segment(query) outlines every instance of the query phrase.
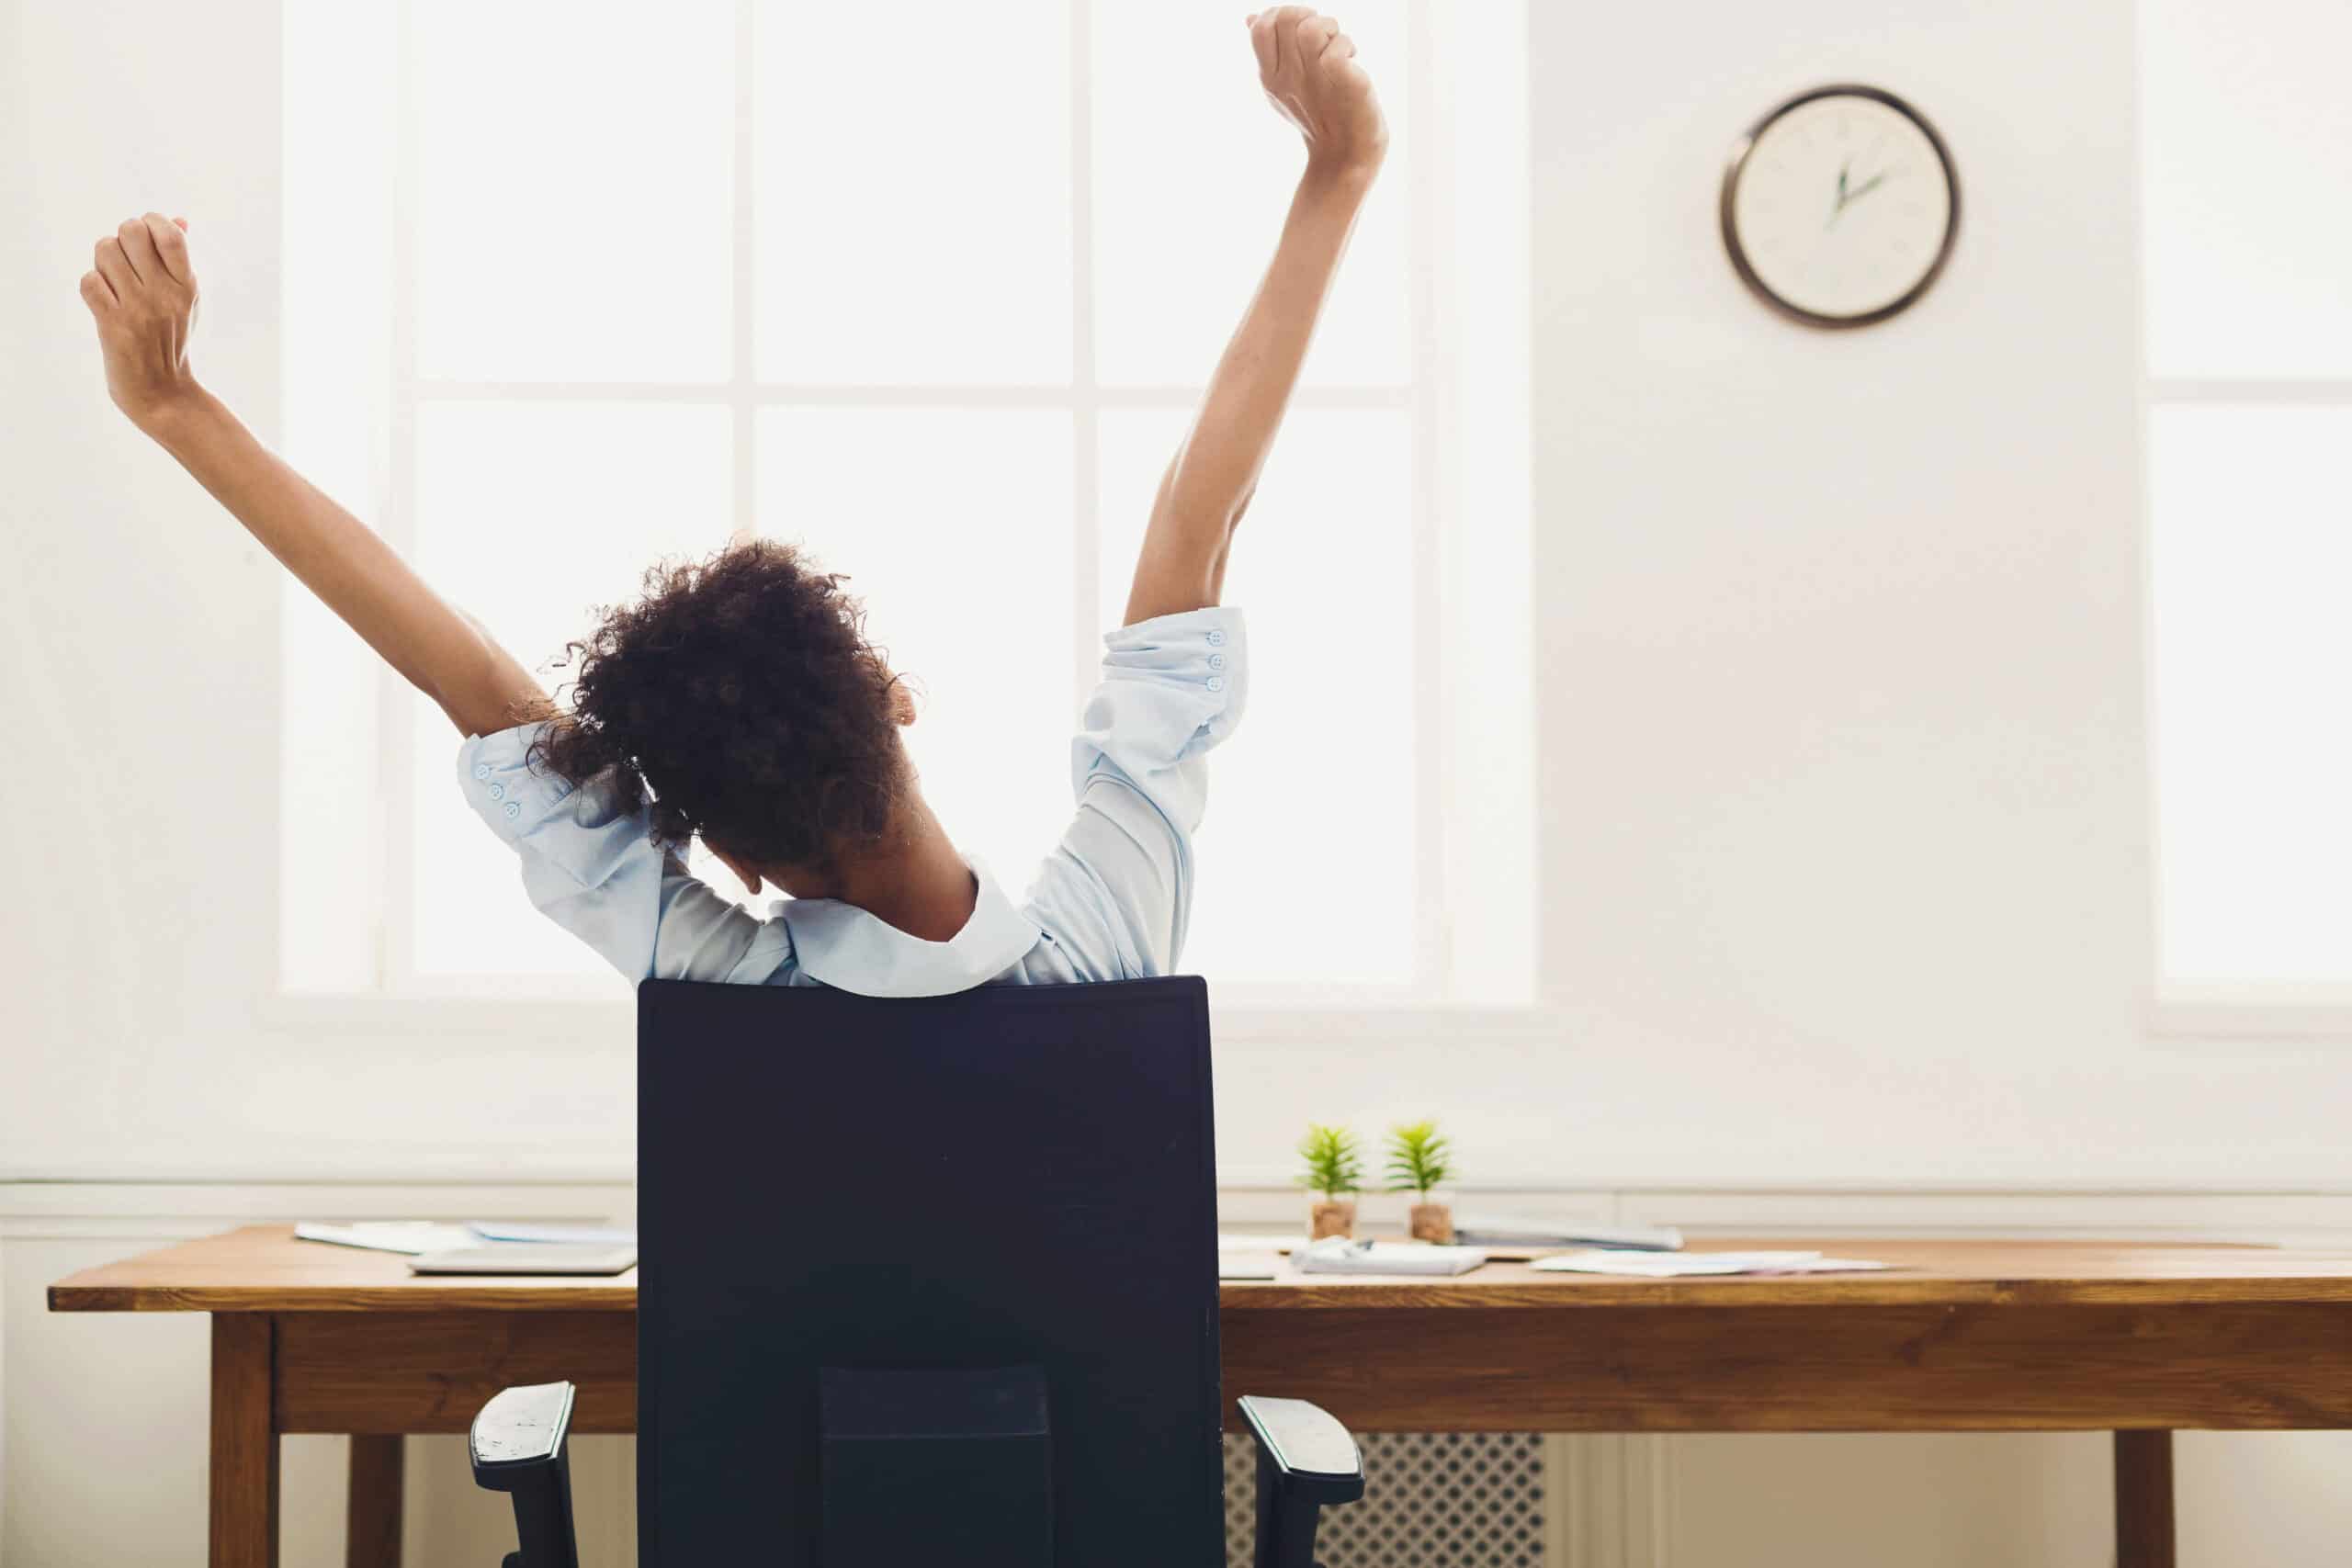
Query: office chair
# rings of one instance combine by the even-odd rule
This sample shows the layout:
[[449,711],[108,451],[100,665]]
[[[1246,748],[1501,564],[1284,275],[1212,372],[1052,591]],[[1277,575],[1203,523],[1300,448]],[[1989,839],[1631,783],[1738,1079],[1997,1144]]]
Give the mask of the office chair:
[[[1197,977],[1057,987],[988,987],[944,998],[871,998],[831,990],[647,981],[639,989],[639,1558],[649,1568],[759,1562],[781,1568],[1216,1568],[1224,1560],[1215,1175],[1206,992]],[[1250,1396],[1237,1403],[1258,1448],[1256,1568],[1310,1568],[1319,1510],[1363,1495],[1361,1456],[1340,1423],[1305,1402]],[[505,1389],[477,1416],[470,1445],[479,1483],[512,1494],[520,1548],[504,1568],[577,1568],[566,1452],[571,1383]]]

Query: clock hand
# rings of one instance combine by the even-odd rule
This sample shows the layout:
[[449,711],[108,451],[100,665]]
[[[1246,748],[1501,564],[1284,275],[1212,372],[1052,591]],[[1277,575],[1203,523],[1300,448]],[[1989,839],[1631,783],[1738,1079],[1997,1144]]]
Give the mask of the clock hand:
[[1837,219],[1847,207],[1858,201],[1883,185],[1892,174],[1901,172],[1897,169],[1882,170],[1858,186],[1849,187],[1846,170],[1841,170],[1837,203],[1825,228],[1833,227]]

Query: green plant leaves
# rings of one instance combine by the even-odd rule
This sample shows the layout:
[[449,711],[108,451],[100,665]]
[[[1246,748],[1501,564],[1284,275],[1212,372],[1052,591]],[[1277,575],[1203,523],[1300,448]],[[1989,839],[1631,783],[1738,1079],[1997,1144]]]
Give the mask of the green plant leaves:
[[[1450,1142],[1439,1133],[1434,1119],[1393,1127],[1385,1146],[1388,1192],[1416,1191],[1426,1197],[1434,1189],[1454,1178],[1455,1170]],[[1306,1168],[1295,1179],[1300,1186],[1330,1197],[1361,1190],[1363,1173],[1361,1151],[1354,1133],[1342,1127],[1311,1122],[1296,1151]]]
[[1296,1151],[1307,1167],[1296,1179],[1300,1186],[1330,1197],[1361,1190],[1363,1176],[1361,1155],[1354,1134],[1347,1129],[1311,1122]]
[[1425,1197],[1433,1189],[1450,1179],[1454,1173],[1450,1142],[1439,1134],[1433,1119],[1393,1127],[1386,1146],[1386,1171],[1391,1179],[1387,1191],[1417,1191]]

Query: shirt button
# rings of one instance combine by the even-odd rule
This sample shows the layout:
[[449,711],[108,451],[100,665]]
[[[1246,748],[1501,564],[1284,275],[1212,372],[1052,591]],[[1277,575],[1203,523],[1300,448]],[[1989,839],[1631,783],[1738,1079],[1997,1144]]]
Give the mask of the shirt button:
[[1210,676],[1205,682],[1207,690],[1213,693],[1220,693],[1224,687],[1224,682],[1220,676]]
[[510,820],[518,818],[520,813],[520,807],[519,802],[509,801],[504,807],[504,814]]
[[1226,634],[1220,629],[1211,629],[1206,634],[1206,641],[1213,647],[1222,646],[1226,640]]
[[1226,659],[1221,653],[1209,655],[1208,666],[1214,671],[1222,671],[1226,666]]
[[486,763],[477,763],[472,770],[472,774],[475,779],[483,780],[489,777],[492,772],[491,767]]
[[503,784],[492,782],[488,788],[488,793],[492,800],[503,800],[505,793]]

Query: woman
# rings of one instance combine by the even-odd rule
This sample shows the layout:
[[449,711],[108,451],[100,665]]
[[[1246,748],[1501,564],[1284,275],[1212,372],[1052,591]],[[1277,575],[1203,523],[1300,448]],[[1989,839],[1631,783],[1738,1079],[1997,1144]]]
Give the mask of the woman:
[[[1102,682],[1087,705],[1074,750],[1075,818],[1021,903],[965,861],[922,795],[898,734],[915,716],[903,684],[863,636],[859,604],[793,547],[742,543],[700,562],[655,567],[638,603],[616,609],[581,644],[571,705],[561,710],[482,626],[444,602],[380,538],[270,453],[195,378],[187,350],[198,297],[183,221],[146,214],[102,240],[80,290],[96,321],[113,401],[188,469],[271,552],[459,728],[458,784],[486,824],[517,852],[532,903],[598,950],[627,976],[833,986],[871,995],[934,995],[987,984],[1106,980],[1170,973],[1182,951],[1193,878],[1189,840],[1204,809],[1204,755],[1239,718],[1248,671],[1240,615],[1219,604],[1229,547],[1267,457],[1352,224],[1385,151],[1385,128],[1369,81],[1336,21],[1298,6],[1250,17],[1250,37],[1269,98],[1304,134],[1308,156],[1275,255],[1156,495],[1122,628],[1108,636]],[[789,896],[760,919],[685,873],[681,852],[695,835],[756,894],[768,885]]]

